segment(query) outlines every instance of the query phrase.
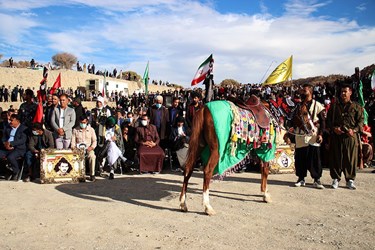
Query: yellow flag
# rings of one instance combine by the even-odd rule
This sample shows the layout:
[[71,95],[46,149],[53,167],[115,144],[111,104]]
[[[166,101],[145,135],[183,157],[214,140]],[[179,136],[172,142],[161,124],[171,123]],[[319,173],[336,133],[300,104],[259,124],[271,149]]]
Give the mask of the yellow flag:
[[280,65],[278,65],[268,78],[266,80],[263,84],[264,85],[269,85],[278,83],[283,82],[291,78],[292,76],[292,56],[290,56],[287,60],[283,61]]

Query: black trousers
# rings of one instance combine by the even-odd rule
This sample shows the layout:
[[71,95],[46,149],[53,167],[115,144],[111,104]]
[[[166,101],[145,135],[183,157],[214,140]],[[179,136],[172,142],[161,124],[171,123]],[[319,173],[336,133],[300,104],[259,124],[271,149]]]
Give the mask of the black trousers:
[[320,179],[322,175],[322,169],[320,153],[320,147],[313,146],[309,145],[310,146],[300,148],[296,148],[295,153],[295,163],[296,175],[297,175],[299,179],[304,179],[307,175],[307,171],[309,171],[311,176],[314,180]]

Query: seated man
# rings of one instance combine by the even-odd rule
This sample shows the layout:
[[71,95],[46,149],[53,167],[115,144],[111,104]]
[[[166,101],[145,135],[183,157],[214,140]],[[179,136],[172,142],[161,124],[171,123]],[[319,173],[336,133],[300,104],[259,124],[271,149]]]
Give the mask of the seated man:
[[140,126],[136,128],[135,141],[138,145],[138,153],[140,164],[140,172],[148,172],[159,173],[162,169],[164,157],[164,152],[159,145],[160,139],[155,125],[149,124],[149,119],[147,115],[143,114],[140,119]]
[[71,145],[72,149],[84,147],[86,154],[86,156],[89,162],[90,174],[90,181],[95,181],[95,172],[96,156],[94,150],[96,148],[97,144],[97,138],[94,130],[88,123],[88,118],[84,115],[79,118],[79,127],[75,127],[73,130]]
[[6,158],[12,167],[8,170],[11,170],[12,174],[10,175],[10,179],[14,180],[18,180],[18,175],[20,170],[18,164],[17,159],[24,156],[26,152],[27,130],[28,129],[25,125],[21,124],[18,115],[12,114],[10,117],[10,126],[5,129],[2,140],[3,144],[4,144],[5,150],[0,150],[0,158]]
[[[175,121],[176,125],[172,127],[172,130],[170,136],[170,142],[171,148],[176,154],[179,164],[179,166],[174,166],[174,170],[178,170],[178,168],[184,169],[187,158],[187,154],[189,145],[190,135],[190,130],[185,124],[185,120],[182,116],[178,116]],[[174,156],[174,162],[176,160]]]
[[[36,174],[37,170],[32,168],[35,162],[40,159],[40,151],[43,149],[54,148],[54,140],[52,132],[46,129],[44,129],[42,123],[33,123],[32,128],[32,134],[33,135],[29,136],[28,150],[25,156],[26,165],[26,169],[27,177],[23,181],[28,182],[34,178],[38,176]],[[36,164],[39,165],[41,164]]]
[[106,159],[110,172],[109,178],[110,180],[114,179],[114,172],[118,165],[118,160],[126,162],[126,158],[123,155],[124,147],[121,128],[117,125],[114,117],[112,115],[106,119],[105,125],[99,133],[99,141],[104,142],[103,146],[98,152],[98,161],[100,165],[101,170],[105,167],[104,163]]

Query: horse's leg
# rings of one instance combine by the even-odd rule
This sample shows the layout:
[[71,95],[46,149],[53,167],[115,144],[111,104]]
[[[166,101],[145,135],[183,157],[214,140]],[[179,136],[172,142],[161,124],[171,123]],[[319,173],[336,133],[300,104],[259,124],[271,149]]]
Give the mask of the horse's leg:
[[215,168],[219,160],[219,154],[217,146],[216,149],[212,150],[211,151],[210,157],[206,166],[204,169],[203,193],[203,204],[205,211],[206,215],[212,215],[216,214],[216,213],[210,204],[209,199],[209,187],[212,176]]
[[263,201],[269,203],[273,200],[271,200],[271,196],[268,191],[267,188],[267,180],[269,172],[269,162],[265,162],[261,160],[261,191],[263,194]]
[[193,164],[187,163],[185,167],[184,174],[184,178],[182,190],[180,196],[180,207],[181,211],[185,212],[189,211],[188,210],[186,203],[186,197],[188,182],[193,172]]
[[209,146],[210,156],[206,165],[204,169],[203,194],[203,204],[205,209],[205,213],[209,215],[213,215],[216,213],[210,204],[209,199],[209,186],[214,170],[217,165],[219,161],[219,145],[211,113],[207,109],[206,119],[205,121],[207,125],[204,129],[204,137]]

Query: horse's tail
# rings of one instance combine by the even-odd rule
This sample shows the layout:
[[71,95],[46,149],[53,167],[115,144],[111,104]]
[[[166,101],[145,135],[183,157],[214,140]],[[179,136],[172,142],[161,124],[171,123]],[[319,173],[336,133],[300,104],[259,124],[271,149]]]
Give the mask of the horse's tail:
[[200,149],[204,122],[204,113],[206,108],[204,105],[204,107],[199,110],[199,111],[195,113],[193,120],[192,133],[190,140],[189,145],[188,157],[186,163],[186,169],[190,168],[191,169],[192,169],[195,162],[199,156]]

